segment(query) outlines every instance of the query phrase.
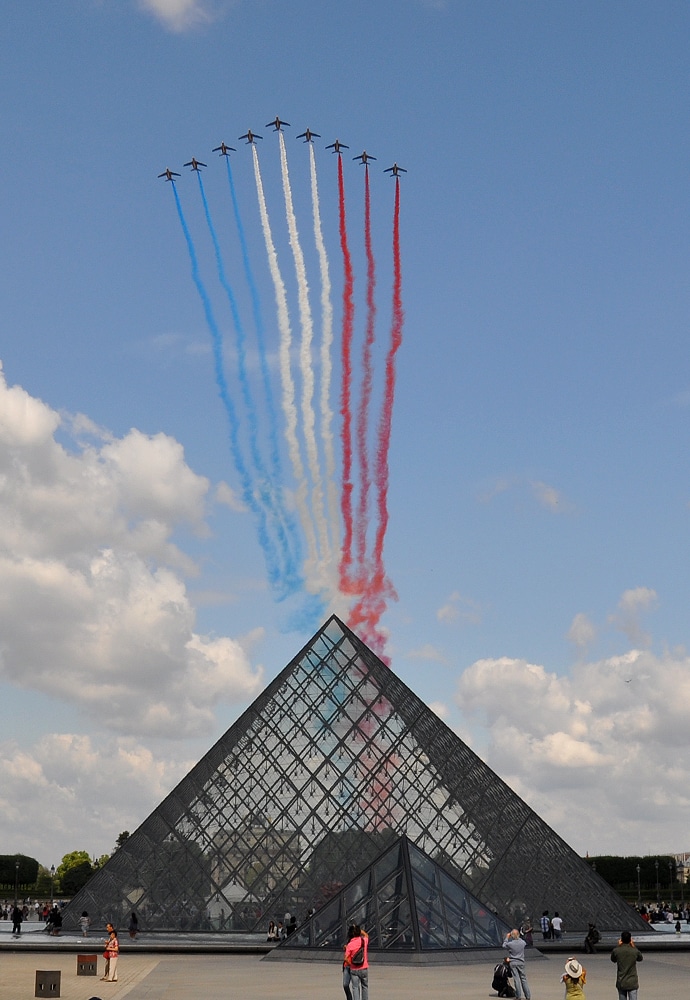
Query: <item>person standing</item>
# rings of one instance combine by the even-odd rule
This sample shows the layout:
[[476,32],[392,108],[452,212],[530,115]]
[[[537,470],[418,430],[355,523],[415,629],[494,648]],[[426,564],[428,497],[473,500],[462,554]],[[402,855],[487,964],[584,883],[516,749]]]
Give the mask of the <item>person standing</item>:
[[531,1000],[531,993],[526,975],[524,958],[526,943],[520,936],[519,931],[515,928],[508,933],[502,947],[508,951],[510,965],[513,977],[516,998],[520,998],[524,991],[525,1000]]
[[637,1000],[639,985],[637,969],[637,963],[643,960],[643,955],[634,944],[630,931],[626,930],[621,933],[618,945],[612,951],[610,958],[617,966],[616,986],[618,990],[619,1000]]
[[117,968],[119,953],[119,942],[116,930],[113,927],[109,934],[109,938],[106,944],[106,950],[109,959],[108,966],[108,972],[104,980],[108,982],[116,982],[118,978],[117,975]]
[[358,925],[354,925],[354,932],[345,949],[345,964],[350,967],[350,988],[353,1000],[368,1000],[368,935]]
[[571,957],[567,961],[565,965],[565,971],[562,977],[562,981],[565,986],[565,1000],[585,1000],[585,994],[583,989],[586,979],[586,971],[576,959]]
[[130,918],[129,925],[128,929],[130,938],[134,940],[137,936],[139,928],[138,925],[138,920],[136,912],[132,912]]
[[87,911],[83,911],[79,920],[80,925],[81,929],[81,935],[83,939],[88,937],[88,931],[90,924],[90,919]]
[[110,932],[114,929],[112,924],[108,922],[106,925],[106,930],[107,936],[104,942],[104,949],[103,956],[105,959],[105,966],[104,975],[101,979],[101,981],[107,981],[109,976],[110,956],[108,949],[108,945],[110,938]]
[[551,926],[553,937],[557,940],[561,940],[562,934],[562,928],[563,922],[557,910],[551,920]]
[[23,914],[21,909],[15,904],[12,911],[12,925],[13,923],[12,932],[13,936],[21,936],[21,926],[23,919]]
[[542,917],[540,919],[540,923],[541,931],[543,936],[543,940],[548,940],[551,935],[551,923],[548,915],[548,911],[543,911]]

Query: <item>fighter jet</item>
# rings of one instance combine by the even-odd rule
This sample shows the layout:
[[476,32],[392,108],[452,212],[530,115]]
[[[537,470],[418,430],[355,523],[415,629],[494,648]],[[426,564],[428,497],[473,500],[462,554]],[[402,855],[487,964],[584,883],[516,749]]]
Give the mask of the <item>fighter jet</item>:
[[295,137],[304,139],[305,142],[312,142],[313,138],[320,137],[320,135],[312,132],[308,127],[305,132]]
[[206,167],[207,165],[198,160],[194,157],[192,157],[191,161],[182,165],[191,167],[192,171],[196,171],[199,172],[201,167]]
[[213,149],[212,151],[216,152],[220,152],[220,156],[228,156],[230,151],[236,151],[235,147],[229,147],[223,142],[221,142],[220,146]]
[[290,123],[281,120],[276,116],[274,121],[267,123],[265,127],[270,127],[272,124],[274,127],[274,131],[280,131],[282,126],[290,126]]
[[390,172],[392,177],[398,177],[401,172],[407,172],[406,168],[402,168],[395,162],[391,168],[386,168],[383,172]]
[[350,147],[344,144],[342,144],[337,138],[334,143],[327,146],[326,149],[332,149],[336,153],[340,154],[342,149],[347,149]]
[[171,171],[170,168],[166,168],[164,172],[157,176],[161,178],[165,177],[166,181],[172,181],[176,177],[182,176],[178,173]]
[[255,139],[262,139],[262,136],[254,133],[249,129],[248,132],[237,139],[247,139],[247,144],[254,143]]
[[370,160],[376,160],[376,157],[369,154],[364,149],[363,153],[358,156],[353,157],[353,160],[360,160],[363,165],[367,165]]

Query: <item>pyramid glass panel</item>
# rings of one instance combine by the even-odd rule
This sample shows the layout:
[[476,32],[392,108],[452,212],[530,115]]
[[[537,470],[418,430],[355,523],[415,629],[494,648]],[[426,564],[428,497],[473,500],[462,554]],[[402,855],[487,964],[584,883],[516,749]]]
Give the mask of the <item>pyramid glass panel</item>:
[[[269,919],[282,919],[286,910],[303,918],[309,909],[322,907],[403,834],[491,912],[513,925],[548,908],[565,914],[570,928],[585,927],[590,919],[604,929],[638,928],[637,915],[386,666],[338,618],[331,618],[74,899],[65,912],[65,926],[76,926],[83,908],[97,921],[123,922],[135,908],[143,930],[264,931]],[[429,929],[438,947],[447,947],[449,917],[433,900]],[[410,924],[401,911],[380,934],[406,943]],[[463,920],[492,937],[491,916],[482,921],[472,905],[463,902]],[[384,904],[361,885],[364,924]],[[454,912],[455,933],[465,932]],[[434,892],[446,893],[435,875]]]
[[[276,950],[272,957],[290,956],[297,949],[342,949],[348,926],[358,924],[368,931],[370,951],[438,952],[466,948],[499,948],[508,929],[463,887],[444,872],[442,868],[403,835],[350,884],[340,891],[335,901],[331,900]],[[481,915],[491,919],[476,919]]]

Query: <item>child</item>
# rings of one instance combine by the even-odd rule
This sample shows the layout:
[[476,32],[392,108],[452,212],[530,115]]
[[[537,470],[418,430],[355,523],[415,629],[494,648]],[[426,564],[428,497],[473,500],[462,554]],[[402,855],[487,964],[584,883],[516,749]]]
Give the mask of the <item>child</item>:
[[573,958],[569,958],[565,965],[565,973],[560,979],[565,985],[565,996],[566,1000],[585,1000],[585,995],[583,988],[586,978],[586,971],[577,960]]
[[496,990],[499,997],[506,998],[512,998],[516,996],[512,981],[512,972],[508,958],[495,966],[492,984],[492,989]]

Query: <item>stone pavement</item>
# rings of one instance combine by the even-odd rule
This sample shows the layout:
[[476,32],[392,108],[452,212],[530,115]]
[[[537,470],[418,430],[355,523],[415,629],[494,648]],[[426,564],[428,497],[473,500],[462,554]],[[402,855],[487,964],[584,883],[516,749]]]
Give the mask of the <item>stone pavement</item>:
[[[127,950],[120,955],[118,983],[102,983],[97,977],[76,976],[76,954],[62,951],[35,953],[20,948],[0,953],[0,1000],[29,1000],[34,997],[35,969],[62,970],[61,1000],[89,1000],[94,997],[104,1000],[263,1000],[344,1000],[339,962],[268,962],[255,955],[154,954]],[[371,1000],[407,1000],[483,1000],[497,995],[490,988],[493,963],[428,967],[377,966],[373,958],[369,979]],[[690,996],[690,951],[648,952],[640,966],[640,1000],[673,1000]],[[563,1000],[563,988],[560,982],[565,956],[555,955],[526,965],[534,1000]],[[616,1000],[615,970],[606,952],[592,956],[577,956],[587,967],[586,1000]],[[99,971],[102,975],[103,960],[99,957]]]

